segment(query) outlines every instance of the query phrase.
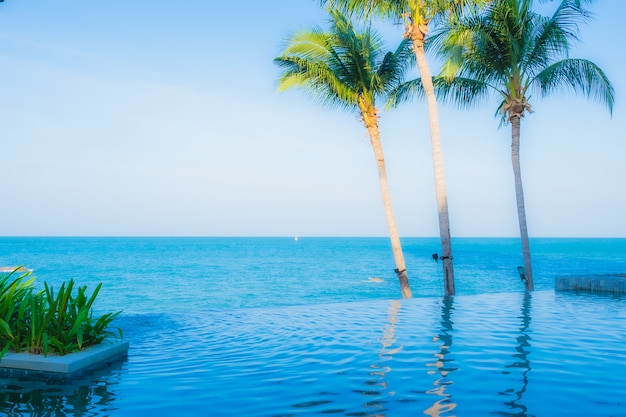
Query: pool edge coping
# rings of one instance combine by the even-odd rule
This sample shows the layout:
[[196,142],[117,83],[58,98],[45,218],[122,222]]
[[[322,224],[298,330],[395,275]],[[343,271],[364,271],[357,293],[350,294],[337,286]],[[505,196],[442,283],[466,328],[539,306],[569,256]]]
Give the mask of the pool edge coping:
[[4,355],[0,360],[0,369],[10,371],[32,371],[64,375],[70,375],[83,370],[96,367],[101,364],[112,361],[127,354],[129,346],[129,341],[119,341],[121,342],[107,343],[107,342],[92,346],[82,351],[68,354],[63,356],[53,355],[46,356],[27,353],[14,353],[10,352]]

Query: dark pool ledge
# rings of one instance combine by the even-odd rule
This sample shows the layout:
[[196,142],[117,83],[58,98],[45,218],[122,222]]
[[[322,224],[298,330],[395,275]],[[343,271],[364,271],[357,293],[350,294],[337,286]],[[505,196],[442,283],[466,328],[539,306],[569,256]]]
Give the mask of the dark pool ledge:
[[579,276],[575,275],[571,276],[555,277],[555,289],[561,291],[584,291],[600,293],[626,294],[626,274],[604,274],[602,275],[591,275]]
[[113,343],[105,343],[87,348],[83,351],[69,354],[64,356],[48,355],[47,357],[26,353],[7,353],[0,360],[0,376],[34,376],[38,375],[53,376],[72,376],[87,370],[95,369],[106,364],[122,358],[126,356],[128,351],[129,345],[129,341],[122,341]]

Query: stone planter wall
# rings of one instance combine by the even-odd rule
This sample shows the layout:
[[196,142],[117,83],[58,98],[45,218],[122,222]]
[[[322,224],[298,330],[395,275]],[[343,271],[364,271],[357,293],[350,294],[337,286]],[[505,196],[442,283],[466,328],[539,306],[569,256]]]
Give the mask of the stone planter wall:
[[63,356],[53,355],[44,356],[27,353],[8,353],[0,359],[0,377],[19,376],[46,376],[67,377],[103,366],[107,364],[126,357],[129,346],[129,341],[121,341],[112,343],[106,342],[86,349],[82,351]]

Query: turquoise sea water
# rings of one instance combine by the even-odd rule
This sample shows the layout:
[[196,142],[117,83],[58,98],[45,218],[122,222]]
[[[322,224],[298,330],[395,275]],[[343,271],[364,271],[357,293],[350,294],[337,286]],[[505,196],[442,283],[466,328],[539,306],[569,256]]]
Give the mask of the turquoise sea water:
[[[0,238],[0,265],[23,265],[33,269],[38,281],[56,285],[71,278],[91,289],[100,282],[105,283],[97,308],[123,310],[128,313],[141,312],[176,312],[196,310],[279,306],[396,298],[400,295],[388,238],[298,238],[279,238]],[[626,269],[626,239],[532,239],[532,246],[536,290],[553,290],[555,276],[577,274],[625,273]],[[519,291],[524,290],[516,269],[522,263],[519,239],[472,239],[463,238],[453,240],[453,248],[457,294],[462,295]],[[441,268],[432,258],[432,254],[440,252],[439,239],[407,238],[402,241],[409,277],[415,297],[444,296]]]
[[626,300],[620,297],[554,292],[554,276],[626,272],[626,239],[533,239],[536,292],[526,294],[515,268],[521,263],[518,239],[454,239],[457,297],[444,299],[439,267],[430,256],[439,250],[437,239],[404,239],[404,249],[415,299],[401,300],[387,239],[294,238],[0,238],[0,265],[24,265],[34,269],[38,280],[57,284],[72,277],[91,288],[103,281],[98,310],[125,310],[119,321],[130,344],[128,358],[69,381],[20,378],[0,378],[0,416],[265,416],[270,417],[327,415],[360,416],[626,416]]

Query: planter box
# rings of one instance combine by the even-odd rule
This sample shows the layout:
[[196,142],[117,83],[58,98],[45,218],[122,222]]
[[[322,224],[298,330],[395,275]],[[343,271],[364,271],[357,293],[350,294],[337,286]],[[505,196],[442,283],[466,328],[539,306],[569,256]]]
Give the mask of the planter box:
[[129,345],[129,341],[122,341],[111,343],[105,342],[96,346],[92,346],[82,351],[63,356],[51,355],[45,356],[26,353],[7,353],[0,360],[0,377],[17,376],[55,376],[60,377],[69,376],[73,376],[84,371],[96,368],[123,358],[127,355]]

